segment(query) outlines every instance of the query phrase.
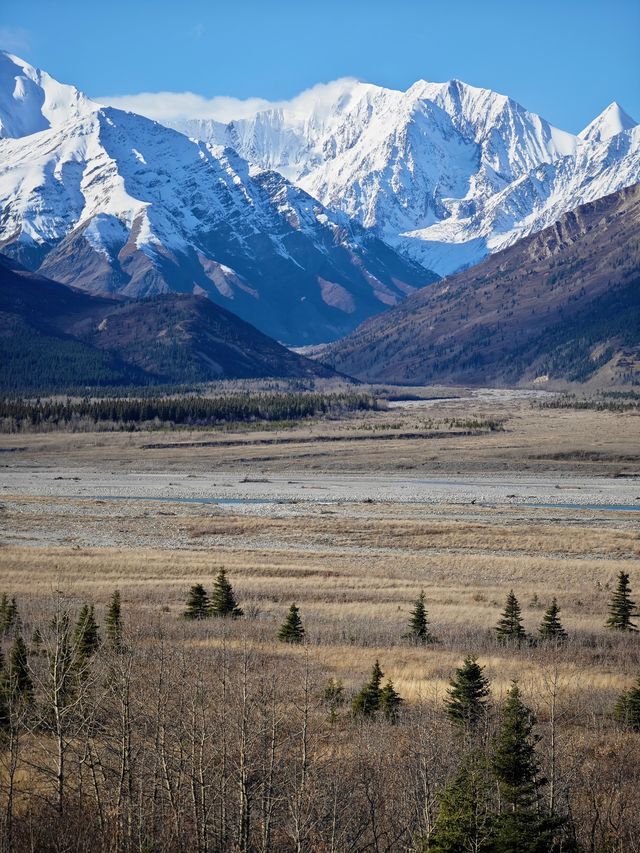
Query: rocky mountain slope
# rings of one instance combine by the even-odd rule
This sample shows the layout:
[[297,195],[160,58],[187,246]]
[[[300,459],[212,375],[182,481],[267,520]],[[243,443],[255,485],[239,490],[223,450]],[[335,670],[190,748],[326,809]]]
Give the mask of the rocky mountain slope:
[[640,384],[640,184],[577,208],[543,231],[523,239],[472,268],[445,279],[408,298],[403,304],[365,323],[350,336],[322,350],[318,357],[335,368],[365,380],[421,384],[433,382],[491,384],[533,383],[543,387],[556,380],[617,384]]
[[34,271],[94,293],[120,293],[137,298],[165,292],[201,293],[280,340],[295,344],[327,341],[347,332],[368,316],[396,303],[436,277],[390,248],[342,213],[334,213],[277,173],[250,164],[232,149],[196,141],[144,117],[101,106],[15,57],[0,52],[0,249]]
[[222,378],[267,377],[306,377],[331,375],[331,371],[292,352],[203,296],[167,294],[134,301],[121,297],[93,296],[31,273],[10,259],[0,255],[0,391],[19,391],[88,386],[135,385],[205,381]]
[[416,82],[405,93],[347,79],[318,89],[318,95],[295,100],[288,106],[258,111],[254,116],[230,122],[178,121],[177,128],[196,137],[230,145],[251,161],[281,172],[333,211],[344,212],[423,265],[443,275],[469,265],[531,233],[541,230],[575,207],[640,181],[640,129],[618,104],[612,104],[578,136],[564,132],[506,96],[455,80],[444,83]]

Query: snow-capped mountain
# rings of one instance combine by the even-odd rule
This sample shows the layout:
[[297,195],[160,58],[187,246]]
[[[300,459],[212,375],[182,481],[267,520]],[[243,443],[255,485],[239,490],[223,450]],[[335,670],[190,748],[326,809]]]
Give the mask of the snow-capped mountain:
[[640,127],[614,103],[577,136],[561,131],[506,96],[457,81],[441,83],[416,82],[406,93],[348,79],[317,87],[293,101],[226,124],[209,120],[181,121],[172,129],[136,114],[102,106],[15,57],[0,52],[0,250],[52,278],[95,292],[120,292],[135,298],[168,291],[201,293],[277,338],[293,344],[325,342],[341,335],[436,277],[429,270],[446,275],[549,225],[569,210],[640,181]]
[[59,83],[48,74],[31,66],[19,58],[0,51],[0,138],[17,138],[62,125],[71,119],[78,118],[99,107],[73,86]]
[[181,121],[178,129],[195,137],[230,145],[251,161],[283,173],[331,210],[344,212],[423,265],[443,275],[470,264],[528,234],[544,228],[570,209],[640,181],[640,135],[636,123],[614,103],[577,136],[558,129],[506,96],[454,80],[447,83],[418,82],[404,92],[349,80],[333,84],[316,99],[295,100],[291,106],[258,111],[254,116],[228,123]]
[[626,130],[630,130],[637,125],[636,121],[628,115],[618,103],[614,101],[582,131],[578,135],[581,140],[592,142],[600,142],[609,139]]
[[203,293],[267,333],[289,343],[313,343],[335,338],[435,278],[339,212],[334,213],[278,173],[250,164],[232,149],[195,140],[144,117],[99,105],[13,56],[0,53],[0,250],[53,279],[94,292],[120,292],[135,298],[169,291]]

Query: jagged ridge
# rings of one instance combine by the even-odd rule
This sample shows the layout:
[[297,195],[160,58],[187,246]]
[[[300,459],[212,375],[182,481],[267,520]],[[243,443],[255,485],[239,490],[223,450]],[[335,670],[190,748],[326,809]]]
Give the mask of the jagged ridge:
[[8,130],[0,141],[0,249],[53,279],[94,292],[119,292],[136,298],[169,291],[203,294],[277,338],[294,344],[332,340],[436,277],[382,243],[343,214],[334,214],[275,172],[252,166],[232,149],[201,143],[138,115],[99,106],[14,57],[0,53],[0,126]]

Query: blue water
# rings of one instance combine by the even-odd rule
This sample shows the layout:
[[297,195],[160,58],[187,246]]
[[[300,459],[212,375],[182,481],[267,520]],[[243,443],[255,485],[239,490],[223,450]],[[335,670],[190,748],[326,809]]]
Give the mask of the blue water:
[[91,496],[77,496],[81,499],[104,500],[117,500],[150,501],[189,504],[222,504],[226,505],[243,504],[254,504],[291,503],[295,501],[291,500],[272,499],[256,498],[218,498],[196,497],[148,496],[104,495],[95,495]]
[[602,511],[640,511],[640,503],[635,505],[584,504],[558,503],[527,503],[522,505],[529,507],[551,508],[581,510]]

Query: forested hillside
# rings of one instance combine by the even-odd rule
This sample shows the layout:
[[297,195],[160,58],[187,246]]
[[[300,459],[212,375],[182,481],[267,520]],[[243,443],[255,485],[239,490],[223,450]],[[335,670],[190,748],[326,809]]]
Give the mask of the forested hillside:
[[28,272],[9,259],[0,256],[0,391],[29,392],[125,385],[149,385],[161,383],[180,383],[228,378],[279,376],[286,377],[328,376],[332,371],[294,353],[204,297],[170,294],[137,301],[91,296]]

